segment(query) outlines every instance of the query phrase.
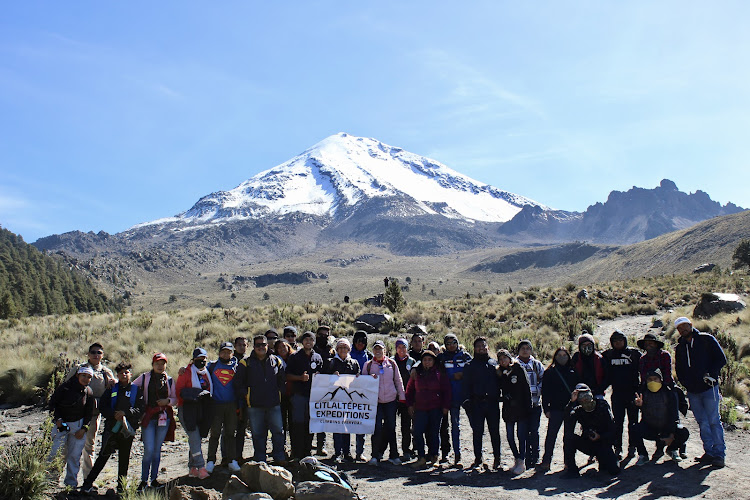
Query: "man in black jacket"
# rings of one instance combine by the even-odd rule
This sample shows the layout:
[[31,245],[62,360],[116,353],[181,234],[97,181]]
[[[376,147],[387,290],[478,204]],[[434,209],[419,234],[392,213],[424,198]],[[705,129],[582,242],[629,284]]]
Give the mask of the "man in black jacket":
[[85,439],[94,410],[94,399],[92,391],[88,386],[93,376],[93,368],[86,366],[80,366],[75,376],[67,380],[56,389],[50,399],[49,407],[53,414],[53,419],[55,426],[52,432],[53,443],[50,452],[49,459],[53,460],[62,447],[66,463],[66,475],[63,483],[74,488],[78,485],[77,477],[80,467],[81,456],[85,443]]
[[281,395],[285,388],[285,373],[281,359],[277,356],[268,352],[268,345],[266,336],[258,335],[253,338],[253,352],[239,363],[246,364],[246,377],[243,382],[246,389],[249,417],[253,441],[254,455],[253,460],[257,462],[266,462],[267,437],[270,429],[272,444],[272,457],[277,464],[283,464],[286,460],[284,449],[284,438],[281,414]]
[[615,433],[615,423],[608,404],[603,398],[595,398],[590,388],[585,384],[578,384],[572,394],[571,399],[566,409],[566,424],[568,429],[574,429],[576,423],[580,423],[582,431],[581,436],[570,431],[564,438],[564,458],[567,469],[563,477],[567,479],[579,477],[579,470],[576,464],[575,455],[578,450],[590,456],[595,456],[599,463],[600,469],[614,475],[619,474],[620,470],[612,446]]
[[315,343],[315,335],[308,331],[303,333],[301,337],[302,349],[290,356],[287,362],[287,378],[292,384],[292,417],[293,425],[291,431],[292,456],[297,459],[301,459],[310,455],[312,443],[312,436],[309,432],[309,404],[312,381],[311,376],[315,373],[320,373],[323,369],[323,357],[312,349]]
[[663,377],[659,369],[648,373],[644,386],[645,388],[642,394],[637,394],[634,400],[634,405],[641,410],[641,421],[631,428],[632,437],[639,454],[637,465],[643,465],[648,462],[648,454],[643,441],[645,439],[656,441],[657,446],[651,461],[656,462],[664,453],[664,448],[666,444],[668,455],[673,461],[678,462],[682,460],[677,451],[689,438],[689,431],[680,424],[678,412],[678,400],[672,386],[663,383]]
[[100,401],[100,410],[105,419],[104,431],[102,441],[102,448],[90,472],[84,481],[81,490],[86,493],[92,493],[97,489],[92,485],[114,451],[118,451],[118,477],[117,490],[119,494],[124,491],[128,468],[131,448],[140,419],[145,409],[142,389],[131,384],[132,375],[130,363],[122,362],[115,367],[118,381],[115,386],[106,390]]
[[468,414],[473,435],[474,460],[473,467],[479,467],[483,466],[482,444],[485,422],[486,421],[493,452],[495,469],[501,466],[501,444],[499,427],[500,423],[499,390],[497,371],[498,364],[496,360],[489,357],[486,337],[477,337],[474,342],[474,358],[464,367],[462,380],[464,397],[468,406]]
[[636,392],[639,386],[639,362],[641,355],[639,350],[627,346],[627,339],[621,331],[617,330],[610,336],[611,349],[602,352],[605,377],[605,386],[612,386],[611,398],[613,415],[616,426],[616,432],[614,438],[614,448],[619,462],[622,457],[622,446],[624,421],[627,413],[629,434],[628,443],[628,456],[632,457],[635,453],[634,442],[630,434],[630,430],[637,421],[638,412],[633,403]]
[[709,334],[702,333],[693,327],[691,321],[685,317],[681,317],[674,321],[680,337],[675,353],[675,367],[677,378],[686,389],[690,407],[699,426],[704,449],[704,454],[696,460],[705,463],[709,463],[718,468],[725,467],[725,449],[724,434],[719,412],[719,402],[721,398],[719,391],[719,375],[722,368],[727,363],[726,357],[716,338]]

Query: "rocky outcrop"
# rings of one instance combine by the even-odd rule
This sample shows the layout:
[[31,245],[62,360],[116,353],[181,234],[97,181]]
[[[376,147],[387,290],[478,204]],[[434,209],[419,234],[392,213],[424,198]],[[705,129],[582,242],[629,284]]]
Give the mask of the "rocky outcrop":
[[693,312],[693,317],[708,318],[723,312],[735,312],[745,309],[746,304],[737,294],[715,293],[703,293],[700,301],[696,306]]
[[[181,485],[173,487],[170,491],[169,500],[222,500],[222,495],[214,490],[201,487],[198,487]],[[235,498],[232,500],[239,500]]]

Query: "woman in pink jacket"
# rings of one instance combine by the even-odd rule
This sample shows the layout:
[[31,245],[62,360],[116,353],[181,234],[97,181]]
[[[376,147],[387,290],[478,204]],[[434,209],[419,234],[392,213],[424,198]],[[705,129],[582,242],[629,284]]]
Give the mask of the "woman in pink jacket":
[[390,447],[390,455],[389,462],[395,465],[401,465],[396,442],[396,410],[398,401],[404,402],[406,398],[401,374],[395,361],[386,356],[384,341],[376,341],[373,347],[373,359],[365,363],[361,372],[379,379],[379,389],[375,431],[372,438],[372,457],[368,464],[377,466],[384,454],[386,447]]

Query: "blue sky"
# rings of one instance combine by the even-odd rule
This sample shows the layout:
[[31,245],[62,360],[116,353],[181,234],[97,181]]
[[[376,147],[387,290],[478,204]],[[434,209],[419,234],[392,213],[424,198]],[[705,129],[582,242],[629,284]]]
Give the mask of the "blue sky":
[[0,224],[31,241],[46,235],[74,230],[118,232],[138,223],[173,215],[191,207],[204,194],[232,188],[261,171],[283,162],[324,138],[339,131],[377,139],[435,159],[478,180],[561,209],[581,211],[616,190],[656,186],[662,178],[672,179],[683,191],[705,190],[713,199],[750,207],[750,37],[747,2],[640,1],[620,2],[421,2],[195,2],[49,2],[7,2],[0,17]]

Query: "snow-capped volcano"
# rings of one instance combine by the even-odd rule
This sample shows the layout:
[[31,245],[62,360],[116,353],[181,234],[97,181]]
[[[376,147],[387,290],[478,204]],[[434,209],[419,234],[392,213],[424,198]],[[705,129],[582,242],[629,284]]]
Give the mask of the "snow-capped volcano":
[[342,132],[327,138],[285,163],[260,173],[231,190],[213,193],[200,199],[191,209],[174,217],[149,222],[135,227],[170,223],[199,225],[245,219],[257,219],[272,215],[283,215],[297,212],[334,218],[344,217],[360,203],[377,198],[407,199],[412,203],[397,205],[402,213],[390,213],[391,216],[437,215],[469,221],[496,222],[508,221],[527,205],[544,207],[533,201],[479,182],[459,173],[436,161],[382,143],[374,139],[355,137]]

